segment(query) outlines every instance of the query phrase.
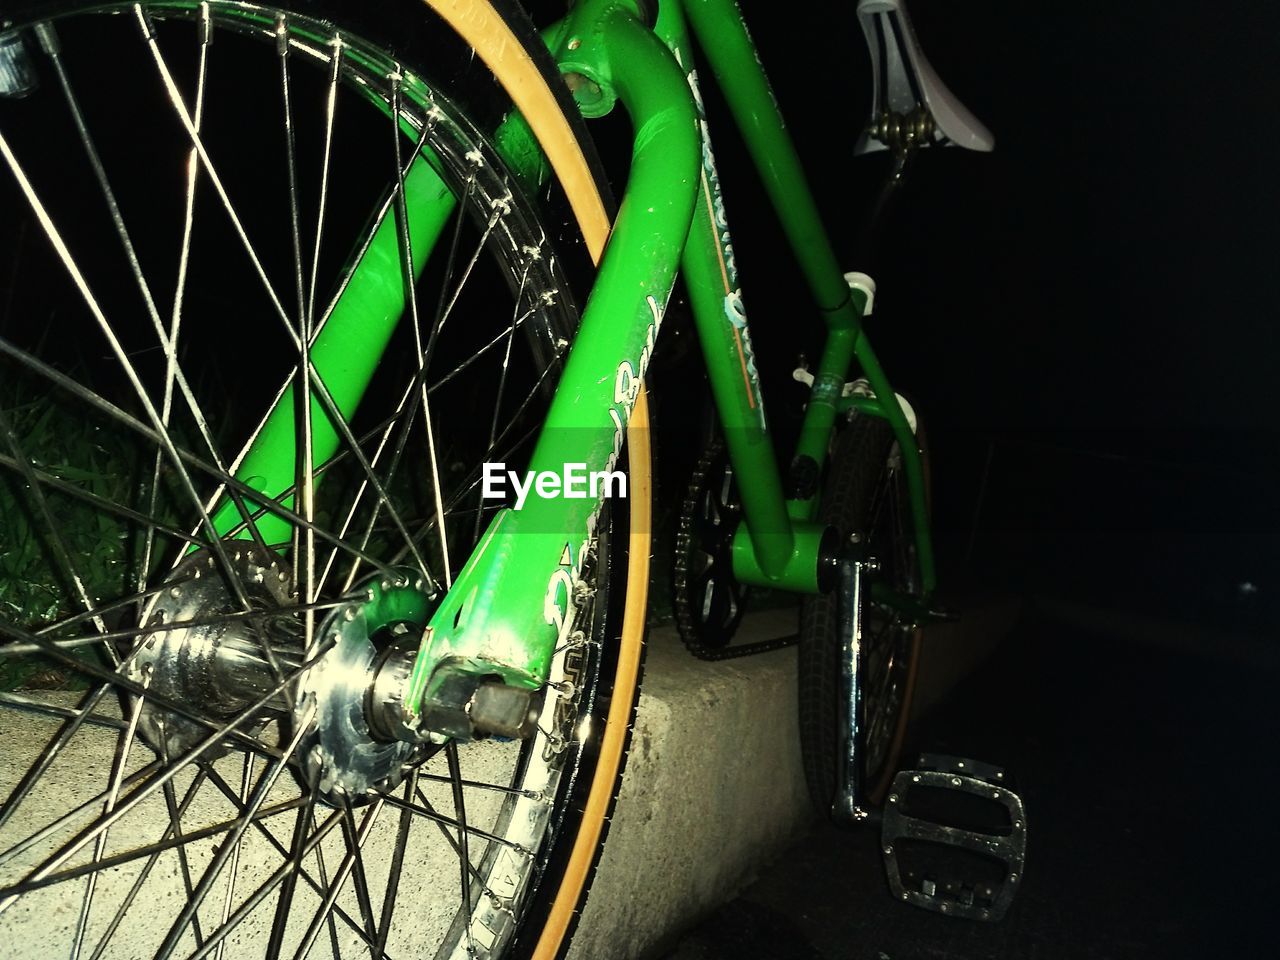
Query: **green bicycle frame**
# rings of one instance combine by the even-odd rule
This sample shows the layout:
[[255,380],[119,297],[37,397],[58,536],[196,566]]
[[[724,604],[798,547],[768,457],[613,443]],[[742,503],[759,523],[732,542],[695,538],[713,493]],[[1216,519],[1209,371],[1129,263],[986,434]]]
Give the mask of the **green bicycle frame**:
[[[767,424],[709,136],[691,57],[690,28],[704,51],[740,129],[828,330],[796,452],[820,470],[854,360],[875,392],[858,409],[886,417],[902,450],[925,596],[935,584],[919,450],[900,407],[861,327],[864,297],[851,291],[839,268],[735,0],[662,0],[654,29],[640,23],[633,0],[580,0],[566,21],[545,32],[562,72],[573,75],[575,95],[586,116],[599,116],[621,101],[635,132],[630,176],[602,263],[528,469],[561,473],[566,463],[585,464],[587,471],[610,471],[619,455],[678,269],[684,273],[714,395],[743,500],[744,520],[733,543],[734,573],[744,581],[800,592],[818,592],[824,535],[814,489],[787,500]],[[499,510],[467,563],[432,614],[404,701],[415,712],[440,662],[471,662],[477,672],[500,674],[509,683],[539,687],[547,677],[553,650],[572,625],[577,591],[601,506],[600,500],[530,497],[521,510]],[[405,303],[400,233],[386,217],[310,349],[311,367],[344,417],[355,409]],[[295,482],[295,402],[288,386],[264,422],[235,476],[252,489],[277,497]],[[412,165],[403,183],[412,263],[424,264],[455,202],[425,156]],[[504,128],[512,141],[505,152],[527,177],[538,160],[523,124],[513,117]],[[334,454],[339,437],[313,399],[313,461],[317,466]],[[226,502],[214,519],[220,534],[244,535],[241,513]],[[272,516],[271,543],[289,539],[290,521]]]

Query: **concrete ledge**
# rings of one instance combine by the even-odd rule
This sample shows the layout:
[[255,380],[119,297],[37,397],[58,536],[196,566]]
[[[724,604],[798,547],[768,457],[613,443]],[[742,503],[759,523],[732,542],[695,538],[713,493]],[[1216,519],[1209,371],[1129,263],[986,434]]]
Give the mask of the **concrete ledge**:
[[[631,750],[598,873],[569,953],[570,960],[634,960],[655,956],[696,920],[738,893],[807,830],[812,817],[800,758],[795,647],[720,664],[697,661],[683,647],[673,626],[652,630]],[[1021,604],[1006,597],[963,606],[961,620],[928,628],[913,709],[913,720],[927,712],[989,656],[1018,619]],[[796,632],[796,611],[778,610],[751,616],[739,633],[742,640],[764,639]]]
[[[577,960],[628,960],[652,955],[674,934],[749,884],[760,867],[783,852],[807,827],[810,815],[799,750],[796,692],[796,650],[792,648],[723,663],[698,662],[682,646],[673,627],[651,630],[643,685],[627,768],[596,879],[568,956]],[[763,638],[795,633],[795,611],[767,612],[752,618],[749,636]]]

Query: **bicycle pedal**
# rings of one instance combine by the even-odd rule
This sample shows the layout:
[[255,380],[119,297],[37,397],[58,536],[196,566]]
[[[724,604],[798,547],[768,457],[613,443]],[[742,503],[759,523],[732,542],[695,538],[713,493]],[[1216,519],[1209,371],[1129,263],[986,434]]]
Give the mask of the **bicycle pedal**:
[[1026,842],[1026,818],[1022,799],[1006,785],[1006,771],[980,761],[935,754],[921,754],[917,769],[897,772],[883,810],[881,844],[889,885],[896,899],[951,916],[996,922],[1004,916],[1023,880]]

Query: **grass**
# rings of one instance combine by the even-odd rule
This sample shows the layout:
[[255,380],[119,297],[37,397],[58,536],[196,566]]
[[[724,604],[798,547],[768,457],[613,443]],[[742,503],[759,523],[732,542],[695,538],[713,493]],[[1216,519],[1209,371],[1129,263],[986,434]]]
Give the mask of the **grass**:
[[[69,571],[57,560],[59,543],[66,550],[87,593],[93,602],[127,595],[137,590],[133,582],[143,549],[143,526],[112,514],[59,490],[41,488],[57,529],[50,530],[38,501],[17,469],[0,467],[0,618],[32,631],[83,609]],[[147,511],[153,458],[143,442],[88,415],[82,407],[40,391],[35,381],[12,375],[0,384],[0,405],[17,436],[23,453],[37,471],[48,474],[106,501]],[[68,668],[42,657],[0,657],[0,689],[77,685]],[[166,494],[163,478],[158,513],[172,512],[173,497]],[[81,656],[101,656],[90,646],[82,649]]]

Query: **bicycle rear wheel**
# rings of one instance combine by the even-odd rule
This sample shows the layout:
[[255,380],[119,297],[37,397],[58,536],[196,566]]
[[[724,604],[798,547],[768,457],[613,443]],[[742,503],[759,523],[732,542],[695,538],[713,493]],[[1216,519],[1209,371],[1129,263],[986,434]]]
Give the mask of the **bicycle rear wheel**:
[[[821,509],[821,520],[835,527],[844,538],[856,534],[880,567],[876,576],[896,591],[909,594],[919,589],[919,572],[911,526],[911,512],[899,447],[886,421],[872,416],[856,416],[837,434],[829,461]],[[864,602],[862,626],[862,716],[858,718],[866,801],[880,803],[893,777],[905,734],[920,652],[920,631],[892,609],[869,599]],[[827,594],[802,599],[798,670],[802,754],[811,801],[823,815],[830,815],[836,784],[837,757],[843,741],[840,681],[841,646],[838,633],[838,597]]]
[[[360,640],[379,655],[422,618],[469,556],[487,518],[479,493],[480,463],[526,457],[573,334],[605,220],[599,195],[545,63],[514,52],[537,37],[516,11],[474,3],[379,5],[377,23],[355,22],[342,6],[307,3],[299,10],[234,3],[23,4],[0,25],[14,71],[0,99],[5,286],[0,336],[0,733],[0,933],[25,955],[130,956],[367,955],[498,956],[559,950],[588,878],[622,760],[639,670],[649,525],[618,515],[603,527],[574,641],[557,653],[538,735],[527,741],[389,748],[370,724],[352,750],[376,758],[357,775],[345,760],[310,756],[308,696],[326,696],[316,678],[356,596],[390,589],[418,604],[417,620],[387,620]],[[406,316],[362,317],[324,372],[308,358],[376,255],[390,256]],[[295,384],[310,385],[312,402],[292,404],[294,480],[286,489],[263,489],[241,462],[266,415]],[[502,149],[512,105],[533,90],[543,105],[525,116],[550,156],[578,150],[577,174],[544,184],[510,170]],[[433,175],[459,212],[442,222],[429,260],[415,248],[423,214],[400,203],[408,177]],[[632,444],[630,511],[647,511],[648,453]],[[374,358],[358,407],[328,383]],[[369,712],[377,691],[355,690],[351,709]],[[324,426],[337,436],[331,454],[315,455]],[[458,17],[467,42],[442,17]]]

